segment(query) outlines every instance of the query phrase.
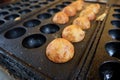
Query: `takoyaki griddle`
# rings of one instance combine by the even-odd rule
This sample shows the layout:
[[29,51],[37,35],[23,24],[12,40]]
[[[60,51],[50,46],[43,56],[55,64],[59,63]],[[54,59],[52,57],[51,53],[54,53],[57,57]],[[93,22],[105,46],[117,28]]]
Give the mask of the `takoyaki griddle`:
[[[96,35],[97,31],[98,29],[99,31],[99,26],[98,22],[94,20],[94,21],[91,22],[91,27],[90,29],[85,31],[86,33],[85,39],[82,41],[77,43],[73,43],[73,44],[75,48],[75,55],[73,58],[73,59],[66,63],[62,64],[57,64],[52,62],[46,57],[45,53],[47,45],[54,39],[56,38],[60,38],[61,36],[61,34],[64,28],[69,25],[72,24],[73,20],[78,16],[80,12],[74,17],[70,17],[70,22],[64,25],[54,24],[52,21],[52,19],[55,14],[56,13],[61,10],[66,6],[70,4],[73,1],[66,1],[64,0],[50,7],[45,9],[40,12],[36,13],[23,21],[21,23],[17,24],[11,28],[6,30],[0,34],[0,46],[3,50],[7,52],[7,54],[8,54],[16,59],[17,59],[17,61],[22,63],[28,66],[28,68],[32,68],[33,69],[37,71],[35,72],[41,73],[53,80],[68,80],[72,79],[73,75],[76,75],[76,69],[80,63],[81,67],[82,66],[84,62],[84,59],[82,59],[83,54],[84,56],[85,51],[90,50],[88,49],[91,45],[91,42],[95,39],[91,38]],[[101,8],[98,15],[97,16],[101,15],[104,12],[105,8],[105,4],[100,4],[101,6]],[[87,3],[84,5],[88,5],[92,3]],[[79,67],[80,69],[82,68],[80,67]]]
[[[119,19],[120,7],[118,6],[112,6],[109,12],[109,14],[106,20],[106,21],[102,27],[104,27],[102,32],[101,35],[100,39],[97,41],[100,41],[96,44],[98,44],[97,47],[93,47],[92,50],[93,48],[97,50],[93,50],[95,51],[90,53],[94,55],[89,65],[91,67],[88,69],[87,70],[89,70],[85,72],[87,72],[85,76],[84,77],[85,80],[94,80],[92,79],[97,80],[120,80],[120,75],[119,77],[120,69],[120,61],[119,63],[120,55],[120,27]],[[89,59],[89,55],[88,57],[87,61]],[[88,67],[88,64],[86,64],[87,65]],[[86,70],[85,68],[83,69]]]
[[60,0],[48,0],[50,1],[46,0],[41,0],[43,1],[39,0],[22,0],[20,1],[16,1],[18,2],[11,3],[4,5],[4,4],[0,6],[0,33],[9,28],[13,26],[18,23],[19,23],[30,16],[38,12],[40,12],[44,9],[58,2],[60,2]]

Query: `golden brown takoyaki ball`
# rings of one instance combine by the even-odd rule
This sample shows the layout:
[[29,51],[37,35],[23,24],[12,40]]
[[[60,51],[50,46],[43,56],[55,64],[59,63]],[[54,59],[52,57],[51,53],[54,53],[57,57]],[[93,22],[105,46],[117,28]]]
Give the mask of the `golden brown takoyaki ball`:
[[76,1],[70,4],[70,6],[74,7],[77,11],[78,11],[82,10],[84,5],[84,1],[80,0],[79,0],[77,1]]
[[87,9],[95,13],[96,14],[99,12],[100,6],[99,4],[93,4],[89,5],[86,9]]
[[74,54],[74,46],[67,40],[63,38],[57,38],[55,39],[49,43],[46,49],[46,55],[48,58],[50,60],[56,63],[63,63],[67,62],[73,58]]
[[66,6],[68,7],[63,8],[62,12],[63,12],[69,16],[72,17],[70,16],[75,16],[76,14],[76,9],[75,8],[71,6]]
[[77,17],[73,22],[73,24],[78,26],[82,29],[89,29],[90,27],[90,22],[88,18],[83,16],[84,17]]
[[53,18],[53,22],[59,24],[64,24],[68,22],[69,21],[69,17],[63,12],[58,12],[58,14],[57,12]]
[[80,13],[79,17],[84,17],[82,16],[86,17],[91,21],[95,19],[96,17],[95,13],[90,10],[86,9],[84,10]]
[[85,36],[85,33],[79,26],[75,25],[70,25],[66,27],[65,27],[62,33],[62,37],[68,40],[69,41],[74,42],[78,42],[83,40]]
[[96,4],[96,5],[99,10],[101,6],[99,5],[101,4]]

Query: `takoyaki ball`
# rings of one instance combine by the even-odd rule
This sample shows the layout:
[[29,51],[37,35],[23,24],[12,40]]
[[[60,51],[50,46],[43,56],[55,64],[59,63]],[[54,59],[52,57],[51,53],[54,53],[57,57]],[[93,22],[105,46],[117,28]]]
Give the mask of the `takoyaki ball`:
[[72,17],[70,16],[75,16],[76,14],[76,9],[75,8],[71,6],[66,6],[68,7],[63,8],[62,12],[63,12],[69,16]]
[[101,6],[99,5],[101,4],[96,4],[96,5],[99,10]]
[[74,20],[73,23],[73,24],[78,26],[82,29],[89,29],[90,27],[90,22],[88,18],[83,16],[84,17],[79,17]]
[[95,13],[90,10],[86,9],[84,10],[80,13],[79,17],[84,17],[82,16],[86,17],[91,21],[95,19],[96,17]]
[[100,6],[99,4],[91,4],[91,5],[86,8],[86,9],[90,10],[96,14],[99,12]]
[[62,33],[62,37],[68,40],[68,41],[75,42],[79,42],[83,40],[85,36],[85,33],[79,26],[75,25],[71,25],[66,27],[65,27]]
[[78,11],[82,10],[84,5],[84,1],[83,1],[80,0],[76,1],[70,4],[70,6],[74,7],[77,11]]
[[56,63],[63,63],[67,62],[73,58],[74,54],[74,46],[67,40],[63,38],[57,38],[55,39],[49,43],[46,49],[46,55],[48,58],[50,60]]
[[64,24],[68,22],[69,21],[69,17],[63,12],[58,12],[58,14],[57,12],[53,18],[53,22],[57,24]]

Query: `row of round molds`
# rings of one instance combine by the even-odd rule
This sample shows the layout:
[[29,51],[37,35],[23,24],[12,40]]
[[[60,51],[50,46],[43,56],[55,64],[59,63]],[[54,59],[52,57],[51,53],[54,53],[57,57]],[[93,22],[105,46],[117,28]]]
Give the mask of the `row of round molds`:
[[99,70],[100,75],[101,79],[102,80],[120,80],[120,75],[119,77],[120,71],[120,61],[119,63],[120,55],[120,40],[119,42],[120,38],[120,9],[119,8],[116,8],[115,7],[114,12],[112,16],[115,20],[112,20],[110,24],[112,24],[112,29],[110,29],[109,28],[108,33],[111,39],[112,40],[114,41],[107,42],[105,45],[105,49],[108,54],[110,57],[114,57],[118,59],[118,61],[110,60],[112,61],[106,61],[100,65]]
[[[4,31],[6,28],[10,27],[10,25],[15,24],[16,21],[20,21],[24,19],[27,19],[25,18],[29,16],[30,15],[34,15],[32,14],[36,13],[42,9],[47,7],[45,6],[48,6],[54,3],[58,2],[59,1],[52,0],[46,1],[48,0],[42,0],[44,1],[38,0],[31,0],[27,2],[25,1],[23,1],[7,5],[6,5],[2,7],[1,6],[0,15],[0,24],[1,28],[0,26],[0,32]],[[51,11],[50,9],[49,11]],[[9,27],[8,25],[9,23]]]
[[[50,19],[51,21],[52,16],[59,11],[60,11],[60,9],[62,9],[62,8],[59,9],[60,8],[58,7],[64,6],[63,9],[65,6],[67,5],[71,3],[72,2],[65,1],[67,2],[62,2],[65,4],[57,4],[55,7],[48,9],[44,12],[36,15],[36,18],[32,18],[27,20],[24,22],[23,21],[23,25],[20,25],[23,27],[18,27],[11,29],[6,32],[4,36],[6,37],[4,38],[10,39],[14,39],[22,37],[24,34],[28,34],[26,33],[28,28],[33,29],[34,27],[38,27],[40,26],[39,30],[41,34],[34,34],[30,35],[23,40],[23,44],[21,44],[25,47],[30,49],[31,48],[37,48],[42,46],[46,41],[46,36],[42,35],[43,34],[53,34],[59,31],[60,29],[59,25],[53,24],[54,23],[50,23],[43,25],[41,25],[42,21],[44,24],[44,20],[48,20]],[[38,38],[34,36],[39,36]]]

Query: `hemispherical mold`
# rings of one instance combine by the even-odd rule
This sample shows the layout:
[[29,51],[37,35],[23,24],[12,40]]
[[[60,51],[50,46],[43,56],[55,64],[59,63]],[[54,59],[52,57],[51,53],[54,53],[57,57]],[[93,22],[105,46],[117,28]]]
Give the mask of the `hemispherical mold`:
[[120,11],[120,9],[114,9],[114,11],[119,13]]
[[0,16],[4,16],[10,13],[6,11],[2,11],[1,13],[0,11]]
[[13,20],[17,18],[18,17],[20,16],[17,14],[12,14],[5,17],[6,20]]
[[52,15],[48,13],[42,13],[41,15],[40,13],[37,17],[40,19],[47,19],[51,17]]
[[42,6],[49,4],[48,3],[48,2],[41,2],[39,3],[41,7]]
[[43,43],[44,45],[46,41],[46,37],[40,34],[34,34],[32,35],[31,35],[27,37],[23,40],[22,44],[25,48],[32,49],[33,48],[37,48],[43,45]]
[[28,2],[30,0],[20,0],[23,2]]
[[110,22],[112,23],[111,24],[116,27],[120,28],[120,21],[118,20],[114,20]]
[[3,25],[5,22],[6,21],[0,20],[0,25]]
[[6,6],[1,7],[1,9],[8,9],[12,7],[10,5],[6,5]]
[[29,20],[23,23],[25,24],[22,24],[26,27],[34,27],[38,26],[41,22],[40,21],[36,19],[31,19],[33,20]]
[[30,4],[21,4],[21,7],[26,7],[30,6]]
[[46,34],[50,34],[55,33],[58,31],[59,31],[60,28],[58,28],[60,27],[55,24],[45,24],[47,25],[43,25],[40,29],[41,32]]
[[20,37],[25,34],[26,30],[25,29],[21,27],[17,27],[17,28],[12,29],[6,32],[4,36],[8,39],[15,39],[19,37]]
[[31,10],[29,9],[25,9],[18,12],[21,14],[25,14],[31,12]]
[[42,7],[39,5],[33,5],[35,6],[30,6],[31,9],[34,9]]
[[120,19],[120,14],[113,14],[113,18],[114,17],[118,19]]
[[51,14],[53,14],[59,12],[60,10],[56,8],[52,8],[54,9],[48,9],[47,11]]
[[62,3],[65,5],[68,5],[72,3],[68,1],[67,1]]
[[30,1],[30,3],[37,3],[39,1]]
[[109,55],[109,56],[118,58],[119,60],[120,58],[120,42],[109,42],[105,44],[105,47],[106,51]]
[[51,2],[56,0],[46,0],[50,2]]
[[110,31],[109,29],[109,34],[113,39],[120,40],[120,29],[111,29]]
[[22,8],[16,7],[9,9],[11,11],[17,11],[21,9]]
[[67,6],[62,4],[61,5],[57,5],[56,8],[61,9],[62,9]]
[[20,2],[16,2],[15,5],[20,5],[22,3]]
[[105,61],[107,62],[102,63],[99,68],[99,72],[101,80],[120,80],[120,75],[119,77],[120,71],[120,63],[116,61]]

